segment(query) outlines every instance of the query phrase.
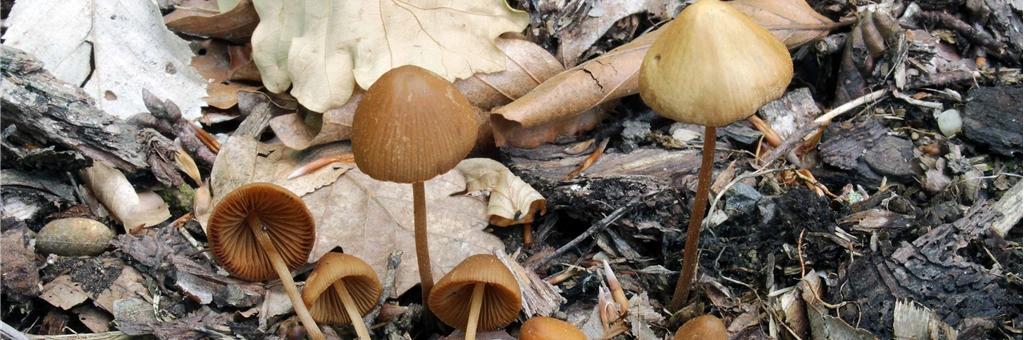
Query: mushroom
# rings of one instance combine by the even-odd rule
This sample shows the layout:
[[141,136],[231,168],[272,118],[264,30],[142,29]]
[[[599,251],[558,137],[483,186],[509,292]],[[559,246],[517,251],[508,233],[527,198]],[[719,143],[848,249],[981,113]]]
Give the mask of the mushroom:
[[586,340],[587,338],[583,332],[569,322],[549,317],[541,316],[537,316],[528,320],[520,327],[519,340]]
[[395,68],[383,74],[363,95],[353,117],[353,133],[351,141],[356,164],[361,171],[377,180],[413,184],[414,228],[417,260],[425,308],[433,283],[431,263],[429,257],[426,218],[426,206],[424,182],[453,169],[471,150],[475,144],[478,126],[473,106],[448,80],[418,66],[407,65]]
[[375,272],[366,262],[356,257],[342,253],[330,252],[321,257],[306,281],[302,294],[302,299],[315,321],[326,324],[353,324],[357,334],[362,339],[371,339],[365,324],[362,319],[376,304],[381,294],[381,285]]
[[781,96],[790,82],[793,72],[792,60],[784,44],[771,33],[731,6],[716,0],[699,0],[682,11],[678,17],[668,24],[664,32],[652,45],[645,56],[639,72],[640,94],[645,103],[662,116],[680,122],[705,126],[703,154],[696,195],[688,226],[682,271],[669,307],[672,312],[681,309],[686,301],[697,264],[698,239],[711,181],[715,141],[715,128],[727,125],[752,115],[763,105]]
[[674,336],[674,340],[728,340],[728,335],[727,330],[723,322],[715,316],[709,315],[703,315],[688,321],[678,329]]
[[521,309],[521,294],[518,282],[508,268],[495,256],[488,254],[477,254],[467,258],[454,268],[437,283],[429,298],[430,307],[443,322],[460,330],[466,331],[466,340],[474,340],[478,329],[486,331],[495,330],[513,321]]
[[238,188],[228,194],[215,206],[208,223],[208,237],[210,249],[217,261],[233,276],[250,281],[261,281],[279,277],[300,319],[312,339],[325,339],[303,303],[290,271],[298,268],[305,264],[316,238],[314,220],[309,210],[298,196],[283,187],[269,183],[251,183]]

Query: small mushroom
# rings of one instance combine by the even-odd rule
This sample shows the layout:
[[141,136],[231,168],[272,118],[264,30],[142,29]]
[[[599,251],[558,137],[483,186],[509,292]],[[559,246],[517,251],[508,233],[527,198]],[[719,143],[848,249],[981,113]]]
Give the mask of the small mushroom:
[[528,320],[520,327],[519,340],[586,340],[587,338],[583,332],[569,322],[549,317],[541,316],[537,316]]
[[366,262],[356,257],[345,254],[332,252],[324,255],[318,262],[306,281],[302,294],[303,301],[315,321],[326,324],[353,324],[357,334],[362,339],[371,339],[362,317],[370,311],[376,304],[381,294],[381,285],[375,272]]
[[652,45],[644,57],[639,73],[640,94],[644,102],[660,115],[676,121],[705,126],[703,153],[696,195],[688,226],[684,253],[683,268],[669,307],[672,312],[683,308],[697,267],[697,251],[700,228],[704,216],[711,180],[717,127],[728,125],[752,115],[763,105],[781,96],[790,82],[793,74],[793,65],[785,45],[774,35],[728,4],[715,0],[700,0],[682,10],[679,16],[667,25],[664,32]]
[[467,258],[454,268],[437,283],[429,298],[430,307],[443,322],[460,330],[466,331],[466,340],[475,340],[477,330],[490,331],[503,327],[515,319],[521,308],[521,292],[517,281],[509,269],[495,256],[488,254],[478,254]]
[[703,315],[688,321],[678,329],[674,336],[674,340],[728,340],[728,335],[727,330],[723,322],[717,317],[709,315]]
[[312,215],[302,200],[289,190],[271,183],[251,183],[238,188],[228,194],[215,206],[208,223],[208,236],[210,249],[217,261],[233,276],[250,281],[262,281],[279,277],[298,315],[311,339],[325,339],[303,303],[290,272],[305,264],[316,238],[314,221]]
[[424,182],[453,169],[471,150],[475,144],[478,126],[473,106],[449,81],[430,71],[413,65],[404,65],[386,72],[365,92],[354,114],[351,143],[356,164],[361,171],[376,180],[413,184],[414,229],[417,260],[424,306],[434,284],[429,256],[426,218],[426,204]]

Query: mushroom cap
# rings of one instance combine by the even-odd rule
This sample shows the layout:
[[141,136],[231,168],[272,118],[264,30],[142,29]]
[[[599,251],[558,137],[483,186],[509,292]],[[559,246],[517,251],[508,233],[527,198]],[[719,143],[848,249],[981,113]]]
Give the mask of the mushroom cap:
[[232,275],[241,279],[251,281],[261,281],[278,277],[264,250],[252,232],[249,223],[257,223],[265,229],[272,243],[290,270],[294,270],[305,264],[315,242],[315,222],[312,215],[302,200],[289,190],[271,183],[251,183],[238,188],[226,195],[215,207],[209,219],[207,231],[210,249],[217,261]]
[[486,283],[477,330],[486,331],[495,330],[506,325],[515,319],[521,308],[521,294],[518,282],[506,266],[495,256],[488,254],[477,254],[467,258],[445,275],[432,289],[428,301],[430,308],[438,318],[447,324],[460,330],[466,330],[474,287],[477,282]]
[[701,339],[708,340],[728,340],[728,335],[727,330],[723,322],[717,317],[710,315],[702,315],[686,322],[674,335],[674,340],[697,340]]
[[662,116],[676,121],[704,126],[721,127],[743,119],[753,114],[763,105],[781,96],[790,82],[793,74],[793,67],[789,52],[779,39],[732,6],[717,0],[700,0],[684,9],[677,18],[670,22],[645,55],[639,73],[640,93],[645,103]]
[[332,288],[333,283],[342,279],[346,288],[355,303],[360,315],[366,315],[375,305],[382,292],[381,284],[374,270],[364,261],[354,256],[340,253],[331,252],[324,255],[318,262],[306,281],[302,293],[303,302],[310,311],[312,318],[319,323],[338,325],[353,323],[345,310],[341,299],[336,290]]
[[520,329],[519,340],[586,340],[587,338],[585,334],[571,323],[550,317],[538,316],[530,319],[523,323]]
[[423,182],[453,169],[472,149],[476,141],[478,125],[473,107],[460,91],[447,80],[428,70],[412,65],[406,65],[387,71],[364,93],[353,117],[351,142],[356,164],[362,172],[377,180],[404,183]]

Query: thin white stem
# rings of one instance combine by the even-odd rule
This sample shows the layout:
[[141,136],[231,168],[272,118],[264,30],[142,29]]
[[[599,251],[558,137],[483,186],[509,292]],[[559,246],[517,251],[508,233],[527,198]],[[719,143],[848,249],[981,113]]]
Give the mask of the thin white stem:
[[471,303],[470,313],[468,319],[466,329],[466,340],[476,340],[476,335],[477,327],[483,300],[483,294],[487,283],[477,282],[474,287]]
[[310,338],[314,340],[324,340],[325,338],[318,326],[305,306],[296,285],[286,264],[271,241],[268,234],[264,231],[259,223],[250,223],[251,229],[255,237],[262,247],[277,273],[282,281],[282,284],[293,305],[294,309],[300,320],[303,324]]
[[365,340],[371,339],[369,335],[368,330],[362,319],[362,316],[358,310],[355,302],[349,293],[345,285],[343,280],[336,280],[332,285],[341,299],[344,307],[354,327],[359,338]]

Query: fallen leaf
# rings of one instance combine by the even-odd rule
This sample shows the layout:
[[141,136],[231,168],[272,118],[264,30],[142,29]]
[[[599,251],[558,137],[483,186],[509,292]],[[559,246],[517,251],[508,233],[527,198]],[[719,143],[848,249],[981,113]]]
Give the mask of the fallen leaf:
[[494,42],[506,55],[506,66],[504,71],[490,74],[476,73],[471,77],[457,81],[454,84],[467,98],[473,105],[483,110],[490,110],[494,107],[504,105],[524,95],[546,80],[564,71],[564,67],[546,50],[538,45],[526,40],[503,38],[499,38]]
[[132,185],[120,171],[109,167],[100,162],[95,162],[92,166],[81,171],[80,175],[84,184],[88,187],[98,200],[109,212],[113,218],[122,224],[127,231],[139,226],[154,226],[169,218],[170,214],[167,204],[157,195],[151,191],[136,192]]
[[46,301],[51,305],[66,310],[76,306],[87,300],[89,297],[81,287],[81,285],[72,281],[70,276],[65,274],[60,276],[43,286],[40,298]]
[[492,123],[497,121],[501,124],[516,124],[522,128],[527,129],[558,120],[566,119],[591,109],[602,103],[633,94],[638,92],[638,71],[643,58],[652,43],[660,35],[661,29],[641,36],[633,41],[549,79],[522,97],[502,107],[493,110]]
[[229,9],[220,8],[220,13],[214,13],[206,11],[180,7],[173,12],[164,17],[164,22],[170,30],[188,35],[203,37],[223,39],[238,43],[243,43],[248,41],[260,20],[253,5],[251,0],[242,0]]
[[126,118],[137,113],[147,111],[142,100],[142,89],[147,89],[160,98],[168,99],[179,105],[186,120],[200,117],[206,83],[189,64],[193,56],[186,42],[167,29],[157,6],[153,1],[130,1],[126,2],[106,1],[70,0],[59,3],[43,0],[16,2],[7,20],[10,27],[4,35],[5,45],[16,47],[37,57],[44,62],[46,69],[59,79],[74,84],[82,84],[85,91],[96,100],[96,106],[114,116]]
[[803,0],[738,0],[728,2],[756,22],[770,31],[784,43],[788,49],[792,50],[817,41],[827,36],[830,30],[847,24],[837,23],[818,13]]
[[231,62],[229,54],[229,46],[224,42],[217,40],[203,40],[190,44],[196,56],[192,58],[191,66],[197,70],[203,78],[207,80],[207,96],[205,100],[210,106],[222,109],[229,109],[238,103],[238,92],[243,90],[248,91],[255,91],[261,87],[235,82],[229,80],[231,72]]
[[572,26],[559,34],[559,46],[557,55],[562,64],[568,66],[576,66],[579,57],[610,29],[617,22],[623,18],[647,10],[659,1],[615,0],[591,1],[591,8],[578,24]]
[[553,142],[562,136],[574,136],[581,132],[590,130],[596,126],[605,118],[605,107],[616,102],[607,102],[574,116],[569,116],[529,128],[524,128],[518,123],[502,119],[497,115],[491,115],[491,122],[495,143],[498,147],[507,145],[519,148],[535,148],[545,143]]
[[[345,253],[362,258],[380,275],[385,274],[388,254],[396,250],[403,250],[403,263],[415,263],[412,198],[411,185],[377,181],[355,169],[347,170],[351,163],[336,163],[337,167],[327,166],[312,173],[289,180],[285,178],[301,162],[333,155],[324,153],[305,152],[304,160],[300,160],[300,152],[288,149],[282,145],[267,145],[256,141],[250,137],[234,136],[223,146],[211,174],[214,191],[214,205],[228,192],[244,184],[254,182],[271,182],[289,189],[301,197],[312,212],[317,223],[317,241],[308,261],[314,262],[331,249],[340,246]],[[465,190],[465,181],[462,175],[453,170],[425,183],[427,200],[427,222],[433,272],[437,277],[441,277],[466,257],[473,254],[488,253],[505,247],[497,237],[481,231],[487,226],[484,204],[475,198],[451,195]],[[401,294],[420,282],[416,266],[400,266],[395,277],[395,294]],[[351,151],[347,146],[336,149],[334,156]]]
[[229,75],[228,78],[232,81],[243,81],[262,82],[258,69],[252,58],[252,45],[248,43],[242,46],[233,45],[228,47],[228,52],[230,59]]
[[546,213],[546,199],[532,187],[510,171],[507,167],[494,160],[486,158],[474,158],[461,161],[455,168],[465,177],[467,191],[485,190],[491,192],[487,210],[487,217],[490,223],[497,226],[505,227],[510,225],[531,223],[538,212],[542,215]]
[[478,72],[487,73],[503,71],[505,57],[492,41],[506,31],[521,31],[529,22],[529,14],[510,9],[503,0],[469,1],[455,4],[439,1],[393,2],[307,1],[299,2],[266,0],[254,2],[261,21],[253,35],[253,57],[260,70],[265,86],[272,92],[283,92],[291,85],[291,94],[312,111],[321,112],[344,105],[356,86],[366,89],[383,73],[395,67],[410,64],[428,69],[451,81],[467,78]]
[[302,115],[296,113],[292,113],[272,118],[270,122],[270,126],[285,145],[293,149],[302,150],[313,146],[350,139],[352,134],[352,118],[364,91],[360,89],[356,89],[346,104],[340,107],[329,110],[321,115],[319,129],[310,126]]

